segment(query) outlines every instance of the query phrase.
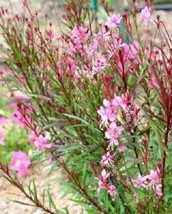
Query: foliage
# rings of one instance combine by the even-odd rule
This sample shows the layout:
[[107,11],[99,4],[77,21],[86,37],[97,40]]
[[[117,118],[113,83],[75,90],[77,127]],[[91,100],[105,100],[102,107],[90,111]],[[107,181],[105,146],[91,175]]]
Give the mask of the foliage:
[[[171,129],[172,107],[172,83],[171,38],[159,16],[154,20],[152,16],[152,1],[148,1],[147,5],[137,17],[138,10],[136,6],[130,13],[122,15],[111,15],[108,10],[108,6],[104,0],[102,4],[108,17],[105,23],[99,25],[97,30],[94,26],[94,14],[90,13],[88,2],[83,0],[67,0],[65,8],[65,23],[69,30],[61,35],[53,30],[51,22],[45,30],[41,29],[37,13],[30,11],[27,1],[24,1],[25,14],[10,16],[7,10],[2,8],[0,12],[0,25],[6,44],[2,46],[2,51],[6,56],[6,63],[11,72],[7,75],[3,75],[4,82],[12,92],[15,90],[23,92],[27,96],[16,100],[17,109],[15,117],[19,124],[26,127],[30,131],[29,141],[35,150],[43,156],[50,158],[55,164],[62,168],[68,179],[66,186],[67,193],[73,193],[72,201],[82,205],[87,213],[155,213],[170,212],[172,209],[170,201],[171,197]],[[34,204],[48,213],[59,213],[49,192],[48,197],[49,205],[47,209],[37,195],[37,188],[34,181],[29,187],[29,194],[18,180],[17,176],[13,177],[8,167],[1,164],[1,170],[6,179],[20,189]],[[13,167],[19,174],[22,164],[18,156],[14,156]],[[152,35],[139,28],[140,24],[146,28],[150,26],[155,29]],[[125,27],[120,29],[121,21]],[[31,161],[26,159],[27,163],[27,168]],[[129,35],[128,40],[125,35]],[[24,159],[28,157],[24,154]]]
[[[28,134],[26,130],[26,129],[20,127],[18,124],[11,120],[10,116],[12,115],[15,110],[8,107],[9,103],[11,102],[11,98],[9,97],[8,96],[3,88],[1,88],[0,91],[1,98],[0,101],[0,121],[3,121],[1,122],[0,123],[0,133],[4,133],[5,137],[4,135],[3,145],[0,145],[0,159],[3,163],[7,163],[10,161],[13,151],[18,150],[23,150],[24,152],[28,152],[31,147],[29,146],[27,138],[28,138]],[[5,122],[4,124],[3,120],[4,118]]]

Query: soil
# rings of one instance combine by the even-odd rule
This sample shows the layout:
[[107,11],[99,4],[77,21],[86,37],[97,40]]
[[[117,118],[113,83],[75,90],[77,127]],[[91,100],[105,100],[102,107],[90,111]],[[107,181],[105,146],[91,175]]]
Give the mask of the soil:
[[[62,191],[62,184],[60,181],[66,182],[65,176],[63,174],[62,170],[58,169],[52,174],[48,176],[47,175],[50,169],[49,164],[47,163],[43,163],[35,166],[31,168],[31,170],[27,177],[26,177],[21,180],[25,185],[26,189],[27,189],[26,185],[28,185],[30,180],[34,178],[38,187],[38,192],[40,196],[40,200],[42,198],[41,195],[42,194],[44,189],[48,189],[47,188],[49,184],[50,190],[51,192],[54,197],[55,201],[54,199],[56,205],[58,209],[68,208],[69,209],[71,214],[81,214],[83,213],[81,207],[74,205],[72,201],[70,201],[69,197],[62,197],[63,192]],[[32,206],[33,204],[28,200],[26,198],[17,188],[12,185],[6,180],[4,178],[0,177],[0,214],[45,214],[45,212],[36,207]],[[31,206],[27,206],[14,202],[16,201],[17,201],[30,204]]]

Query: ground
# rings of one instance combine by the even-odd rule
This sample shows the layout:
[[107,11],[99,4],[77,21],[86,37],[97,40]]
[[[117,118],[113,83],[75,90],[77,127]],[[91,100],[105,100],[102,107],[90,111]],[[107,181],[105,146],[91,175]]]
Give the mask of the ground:
[[[62,189],[61,185],[59,181],[57,183],[56,181],[63,176],[63,182],[65,182],[65,179],[63,175],[63,172],[59,169],[52,174],[54,175],[46,176],[49,170],[49,164],[47,163],[43,163],[44,167],[42,165],[37,165],[32,167],[30,174],[26,178],[22,179],[24,183],[29,183],[30,178],[35,178],[37,184],[40,191],[41,193],[50,183],[50,187],[55,199],[56,204],[58,209],[68,207],[72,214],[80,214],[82,213],[81,208],[75,205],[74,207],[73,203],[66,197],[65,196],[62,200],[61,197],[63,193],[62,194]],[[32,206],[27,206],[16,203],[13,201],[20,201],[26,203],[32,204],[31,202],[24,197],[20,191],[13,186],[9,184],[6,180],[1,177],[0,178],[0,213],[3,214],[20,214],[18,213],[25,214],[42,214],[46,213],[44,212],[39,209]]]

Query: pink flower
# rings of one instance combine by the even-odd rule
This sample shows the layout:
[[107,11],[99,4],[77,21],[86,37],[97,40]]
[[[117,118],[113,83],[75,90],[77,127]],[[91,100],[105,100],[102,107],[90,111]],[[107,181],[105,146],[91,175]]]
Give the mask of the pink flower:
[[114,99],[110,102],[112,102],[114,107],[116,108],[123,107],[124,103],[123,102],[123,94],[121,97],[116,95],[114,95]]
[[122,145],[118,147],[119,154],[120,153],[122,153],[126,151],[127,147],[124,145]]
[[159,50],[159,49],[155,47],[151,47],[150,49],[150,47],[146,47],[145,50],[145,52],[147,56],[149,61],[155,61],[162,60],[163,59],[161,50]]
[[114,185],[110,184],[107,183],[107,179],[110,175],[110,173],[106,173],[108,172],[104,169],[103,169],[100,176],[96,179],[98,179],[98,192],[100,192],[100,190],[105,189],[110,195],[110,196],[114,198],[117,194],[116,189]]
[[122,132],[122,130],[123,130],[121,126],[118,126],[114,121],[113,124],[112,122],[105,133],[106,138],[110,140],[110,142],[109,146],[118,145],[119,138]]
[[107,30],[105,26],[100,26],[99,31],[95,34],[94,35],[94,42],[96,42],[98,46],[99,43],[98,42],[102,40],[108,40],[110,37],[110,32],[108,31]]
[[109,152],[106,153],[106,154],[102,156],[101,164],[104,165],[109,165],[113,163],[113,158],[114,156]]
[[[20,101],[18,104],[17,102],[17,108],[14,113],[10,116],[10,118],[12,121],[16,121],[17,122],[19,126],[24,127],[26,124],[27,126],[32,124],[33,123],[32,119],[28,116],[28,113],[32,113],[33,111],[32,106],[31,108],[31,103],[29,102],[28,104],[28,102],[23,105]],[[22,95],[23,96],[18,96],[19,102],[22,98],[22,101],[28,101],[28,97],[26,98],[25,94],[24,96]]]
[[147,176],[149,180],[149,186],[152,187],[157,184],[159,183],[160,177],[159,169],[158,169],[154,171],[152,170],[151,170],[149,175]]
[[157,198],[161,198],[162,196],[162,184],[161,186],[160,181],[161,173],[160,168],[157,168],[155,171],[151,170],[149,174],[145,176],[138,175],[140,176],[136,177],[138,178],[134,180],[133,181],[134,186],[138,188],[151,189],[154,191],[157,197]]
[[126,110],[127,107],[132,105],[133,103],[133,98],[129,92],[125,93],[127,94],[121,96],[120,106],[124,109],[122,110]]
[[146,188],[147,188],[147,176],[142,176],[140,175],[136,178],[138,179],[133,180],[134,187],[141,188],[141,187]]
[[138,42],[134,41],[133,44],[125,44],[123,50],[124,48],[124,61],[131,60],[138,60],[139,63],[140,61],[138,54],[139,50],[139,46]]
[[109,184],[107,188],[107,192],[111,195],[110,196],[114,198],[117,194],[115,186],[111,184]]
[[15,98],[16,101],[30,101],[30,97],[28,95],[24,94],[18,94],[20,95],[16,95]]
[[0,125],[4,125],[7,121],[8,120],[4,117],[1,117],[0,120]]
[[96,72],[101,72],[106,66],[106,61],[105,57],[99,54],[95,57],[97,58],[92,62],[93,68],[93,74],[98,73]]
[[155,193],[157,197],[158,198],[162,198],[162,185],[161,184],[157,184],[155,187]]
[[121,23],[122,18],[120,14],[116,15],[115,15],[108,17],[108,21],[107,19],[106,25],[110,28],[117,27],[118,24],[119,26],[120,21]]
[[105,99],[103,101],[104,106],[110,110],[110,111],[114,112],[116,109],[117,108],[118,108],[120,104],[119,104],[121,99],[119,98],[121,97],[116,96],[115,98],[110,101]]
[[152,19],[150,8],[149,8],[146,6],[145,8],[141,10],[141,15],[140,13],[141,20],[147,23],[153,20]]
[[10,118],[12,121],[16,121],[20,127],[24,127],[25,123],[26,125],[28,121],[31,122],[29,118],[28,119],[26,115],[24,116],[17,108],[13,114],[12,114]]
[[101,117],[101,125],[107,126],[108,125],[108,121],[114,121],[115,120],[115,116],[114,112],[111,111],[111,109],[103,108],[105,107],[99,107],[101,108],[97,111],[98,113]]
[[115,99],[114,99],[111,101],[110,101],[106,99],[105,100],[104,98],[103,103],[105,107],[106,108],[102,107],[99,107],[101,108],[97,111],[98,113],[101,117],[102,122],[100,123],[105,126],[109,125],[108,124],[108,121],[113,122],[114,122],[116,118],[115,111],[118,106],[119,108],[119,104],[117,100]]
[[18,105],[14,102],[12,102],[6,105],[7,110],[8,109],[15,109],[17,106]]
[[150,86],[154,86],[156,88],[160,87],[159,86],[156,76],[153,74],[151,76]]
[[98,184],[99,188],[98,186],[98,192],[102,189],[106,189],[107,188],[106,179],[109,177],[110,173],[107,173],[105,169],[103,169],[100,176],[96,179],[98,179]]
[[46,149],[51,148],[52,144],[51,144],[47,142],[51,139],[50,138],[49,134],[48,134],[44,136],[43,135],[39,135],[35,140],[33,138],[35,137],[33,136],[30,137],[34,137],[32,138],[31,139],[33,143],[37,148],[39,150],[44,151]]
[[48,143],[48,142],[51,138],[49,133],[47,132],[45,136],[41,135],[39,130],[37,129],[34,131],[32,131],[29,137],[30,144],[36,146],[38,150],[43,151],[46,149],[51,148],[52,144]]
[[11,169],[16,171],[18,172],[18,176],[21,177],[25,175],[29,172],[28,167],[30,166],[31,162],[27,154],[26,154],[21,151],[16,151],[18,152],[14,152],[12,158],[12,160],[10,166]]
[[72,31],[72,35],[71,36],[72,40],[76,43],[80,43],[84,44],[84,43],[88,37],[89,36],[88,29],[81,26],[79,26],[75,27]]
[[107,173],[107,172],[104,168],[101,173],[101,179],[102,177],[104,181],[105,180],[109,177],[110,173]]
[[83,56],[85,51],[84,46],[80,43],[75,43],[77,44],[73,44],[69,45],[68,50],[67,48],[67,53],[72,56],[74,53],[79,53]]
[[63,59],[59,61],[57,65],[58,65],[58,71],[60,75],[61,76],[65,75],[64,74],[69,77],[75,77],[75,73],[77,68],[77,62],[75,60],[71,59],[67,59],[65,60]]
[[33,130],[29,136],[29,140],[31,145],[34,145],[34,143],[37,139],[39,135],[40,132],[37,128],[34,132]]

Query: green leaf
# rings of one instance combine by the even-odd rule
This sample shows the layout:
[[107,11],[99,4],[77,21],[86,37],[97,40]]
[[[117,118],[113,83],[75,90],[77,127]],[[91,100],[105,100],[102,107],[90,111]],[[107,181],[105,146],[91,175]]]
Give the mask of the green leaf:
[[13,200],[13,202],[23,205],[27,206],[31,206],[35,207],[35,205],[23,202],[17,200]]
[[52,207],[58,214],[59,212],[59,211],[56,206],[51,194],[50,190],[49,186],[48,189],[46,191],[48,195],[48,198],[50,210]]

